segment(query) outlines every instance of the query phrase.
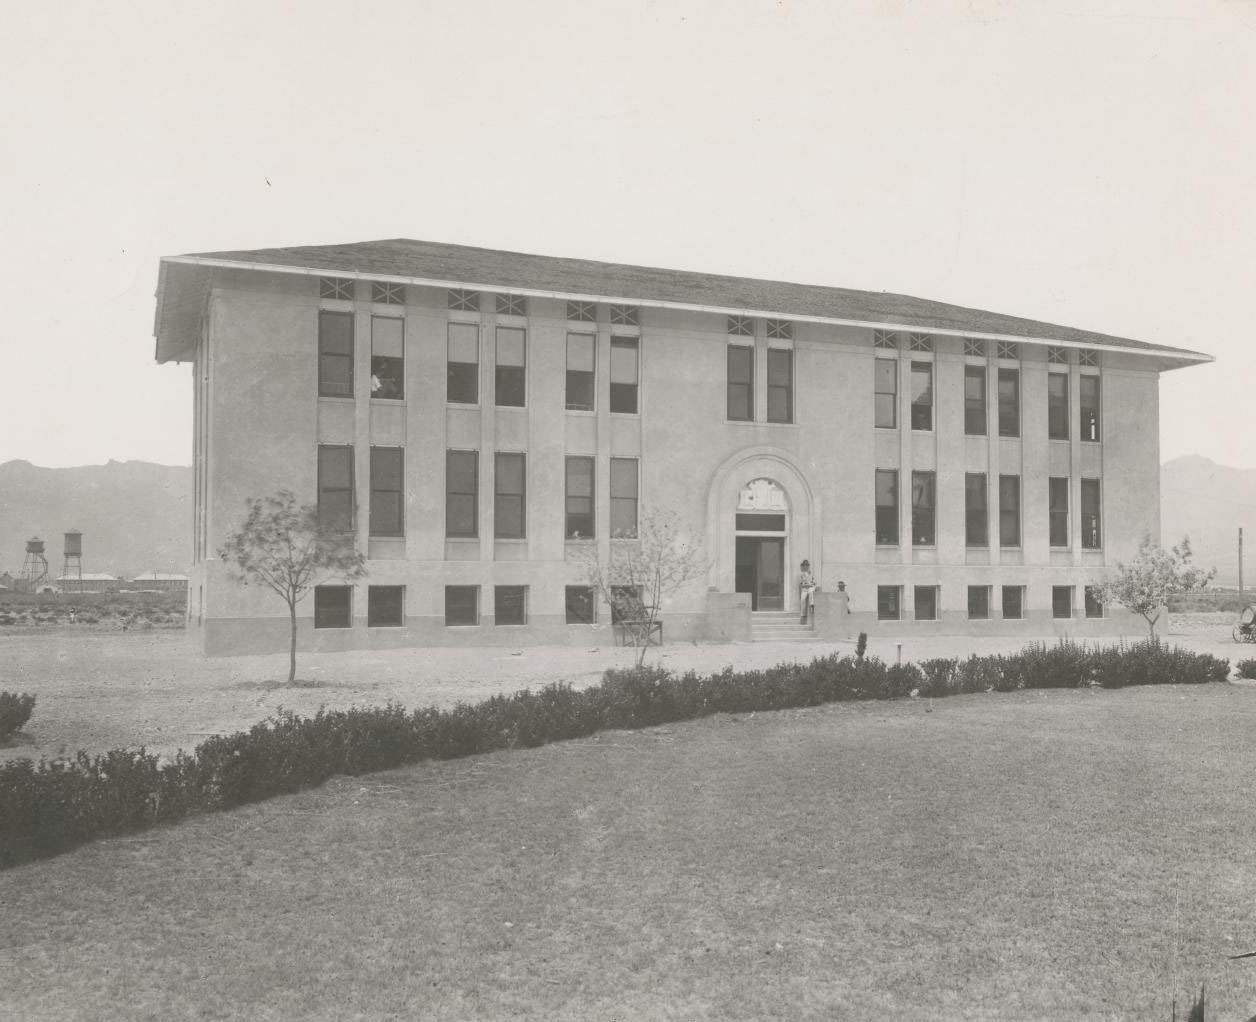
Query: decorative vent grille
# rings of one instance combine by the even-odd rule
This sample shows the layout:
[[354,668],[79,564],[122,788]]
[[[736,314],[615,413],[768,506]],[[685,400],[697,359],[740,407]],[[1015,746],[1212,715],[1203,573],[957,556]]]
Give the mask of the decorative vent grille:
[[729,316],[727,320],[727,330],[728,334],[736,336],[754,336],[754,322],[752,318],[741,316]]
[[320,278],[320,299],[353,300],[354,294],[354,281],[349,279],[327,278]]
[[769,339],[792,339],[793,335],[791,322],[783,320],[776,320],[770,319],[766,321],[766,334]]
[[525,296],[518,295],[498,294],[496,298],[496,313],[501,315],[527,316],[527,301]]
[[450,289],[448,293],[448,308],[457,311],[479,312],[479,293],[475,291],[455,289]]

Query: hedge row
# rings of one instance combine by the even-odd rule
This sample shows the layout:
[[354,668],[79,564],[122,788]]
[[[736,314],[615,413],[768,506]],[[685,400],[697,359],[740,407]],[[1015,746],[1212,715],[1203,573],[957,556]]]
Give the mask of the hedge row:
[[742,713],[819,705],[826,702],[1040,688],[1207,682],[1227,678],[1229,661],[1152,644],[1092,649],[1066,642],[1056,646],[1032,645],[1016,655],[927,660],[920,664],[888,665],[878,659],[831,656],[759,670],[677,675],[656,667],[607,671],[601,684],[577,691],[562,683],[447,709],[429,708],[408,712],[399,706],[319,712],[308,719],[285,713],[238,734],[213,738],[167,762],[143,750],[116,750],[94,757],[81,753],[72,761],[13,761],[0,768],[0,868],[52,855],[94,838],[137,830],[195,814],[222,810],[315,786],[336,775],[355,775],[430,759],[446,759],[585,736],[601,730],[638,728],[721,713]]

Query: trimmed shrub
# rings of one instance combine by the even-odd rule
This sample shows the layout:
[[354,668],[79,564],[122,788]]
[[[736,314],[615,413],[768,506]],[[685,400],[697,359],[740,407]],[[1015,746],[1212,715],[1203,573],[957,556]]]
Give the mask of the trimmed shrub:
[[1249,659],[1237,661],[1236,667],[1239,677],[1247,679],[1251,679],[1256,678],[1256,659]]
[[936,658],[920,662],[919,667],[924,676],[924,682],[920,689],[920,695],[938,698],[959,693],[959,661],[951,658]]
[[0,740],[6,739],[20,731],[27,723],[32,715],[35,704],[35,696],[28,694],[18,694],[0,690]]

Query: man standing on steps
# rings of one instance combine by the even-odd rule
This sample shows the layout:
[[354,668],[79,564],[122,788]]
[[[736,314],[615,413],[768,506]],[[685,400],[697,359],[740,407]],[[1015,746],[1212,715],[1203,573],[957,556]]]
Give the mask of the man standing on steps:
[[801,624],[806,625],[808,621],[808,616],[813,606],[813,599],[816,588],[815,578],[811,571],[809,561],[803,560],[800,566],[799,586],[801,599]]

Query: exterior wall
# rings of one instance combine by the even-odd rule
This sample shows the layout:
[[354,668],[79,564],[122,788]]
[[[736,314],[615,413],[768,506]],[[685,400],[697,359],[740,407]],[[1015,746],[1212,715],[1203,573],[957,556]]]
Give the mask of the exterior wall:
[[[734,593],[733,551],[738,493],[753,479],[769,478],[783,489],[789,509],[785,552],[787,609],[797,607],[797,565],[809,558],[820,586],[815,623],[821,635],[938,633],[1080,635],[1140,631],[1140,623],[1117,611],[1098,621],[1084,619],[1082,588],[1132,552],[1145,529],[1158,534],[1157,371],[1134,357],[1104,355],[1101,443],[1082,443],[1078,436],[1078,377],[1089,369],[1070,364],[1070,440],[1047,440],[1046,348],[1023,343],[1019,361],[1003,363],[987,352],[987,436],[964,436],[963,387],[965,356],[961,338],[935,337],[933,353],[899,351],[899,429],[874,429],[874,349],[871,329],[794,323],[794,423],[766,423],[768,339],[759,320],[755,345],[756,423],[726,420],[726,317],[643,308],[640,330],[610,326],[607,306],[598,306],[595,411],[565,411],[566,309],[561,300],[529,298],[527,320],[502,317],[503,325],[527,325],[527,407],[499,409],[492,404],[496,317],[491,293],[482,295],[480,314],[450,312],[444,290],[408,287],[405,307],[372,305],[368,281],[358,281],[356,302],[320,301],[317,278],[218,270],[196,359],[196,561],[189,586],[189,617],[212,654],[286,649],[287,609],[273,594],[232,582],[214,553],[243,518],[245,499],[284,488],[313,503],[319,442],[354,446],[358,546],[368,553],[369,576],[355,587],[350,629],[313,629],[313,597],[300,607],[299,646],[308,649],[434,645],[610,644],[609,608],[601,607],[599,625],[566,625],[564,586],[584,584],[575,542],[564,540],[564,459],[569,454],[595,457],[597,550],[608,553],[610,457],[640,458],[639,509],[669,508],[705,553],[709,571],[668,601],[662,611],[667,639],[748,640],[751,618],[747,594]],[[405,447],[405,539],[369,538],[369,457],[372,444]],[[354,398],[317,397],[317,319],[320,306],[354,312]],[[478,538],[446,540],[444,472],[447,449],[479,451]],[[527,452],[527,539],[494,540],[493,464],[495,451]],[[405,402],[370,398],[370,315],[405,317]],[[457,319],[479,322],[479,404],[446,403],[447,325]],[[639,415],[609,412],[610,339],[622,333],[640,335]],[[900,546],[875,546],[874,469],[900,471]],[[987,472],[991,544],[978,550],[965,545],[964,472]],[[911,471],[936,472],[936,543],[911,546]],[[999,473],[1021,476],[1022,546],[1000,548],[997,529]],[[996,377],[1000,363],[1021,371],[1021,437],[998,437]],[[1104,547],[1083,551],[1078,528],[1081,477],[1102,478]],[[1054,474],[1071,478],[1070,547],[1048,548],[1047,479]],[[367,585],[406,586],[404,626],[367,628]],[[910,362],[933,363],[934,429],[910,430]],[[444,586],[480,585],[480,624],[456,628],[444,625]],[[529,585],[527,626],[496,626],[492,613],[493,585]],[[940,586],[939,620],[912,621],[911,593],[916,585]],[[877,585],[903,586],[904,620],[876,620]],[[1026,616],[1018,620],[998,619],[999,586],[1026,586]],[[992,585],[992,621],[967,618],[967,586]],[[1051,586],[1074,585],[1074,617],[1051,617]],[[849,614],[833,592],[845,581]]]

